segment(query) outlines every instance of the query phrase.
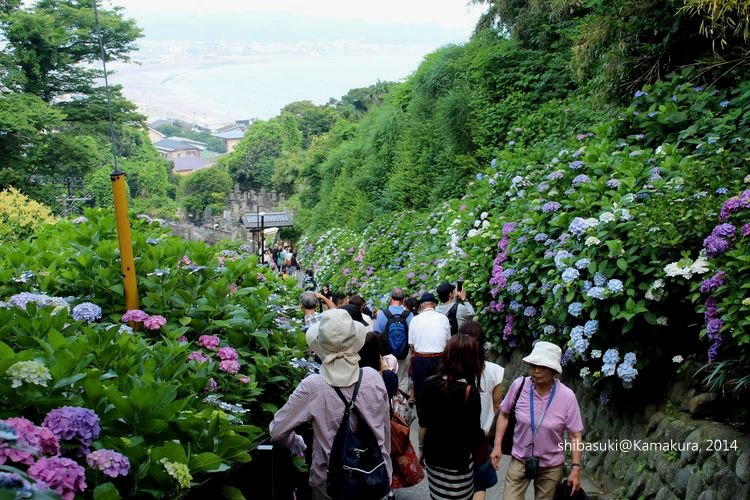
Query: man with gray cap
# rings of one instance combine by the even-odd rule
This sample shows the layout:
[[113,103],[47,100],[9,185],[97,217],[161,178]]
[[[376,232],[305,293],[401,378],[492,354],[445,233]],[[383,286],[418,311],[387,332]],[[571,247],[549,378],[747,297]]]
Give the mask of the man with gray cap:
[[437,300],[432,293],[424,293],[419,299],[421,311],[412,321],[409,330],[409,343],[412,356],[412,377],[418,417],[421,411],[421,392],[424,381],[429,377],[437,372],[441,357],[447,343],[451,336],[450,324],[446,316],[436,311]]
[[[364,344],[366,336],[365,326],[352,320],[347,310],[332,309],[322,313],[320,321],[308,330],[307,337],[311,347],[322,361],[319,374],[312,374],[302,380],[286,403],[276,414],[269,427],[272,441],[298,453],[304,450],[301,439],[293,430],[301,424],[312,423],[314,437],[309,483],[313,491],[313,499],[327,499],[327,467],[333,442],[344,414],[345,406],[333,387],[338,387],[347,399],[351,400],[354,387],[360,377],[359,356],[358,352]],[[361,381],[356,401],[356,406],[363,419],[373,432],[383,455],[388,476],[392,478],[392,466],[390,458],[390,431],[389,398],[381,375],[371,367],[361,368]]]

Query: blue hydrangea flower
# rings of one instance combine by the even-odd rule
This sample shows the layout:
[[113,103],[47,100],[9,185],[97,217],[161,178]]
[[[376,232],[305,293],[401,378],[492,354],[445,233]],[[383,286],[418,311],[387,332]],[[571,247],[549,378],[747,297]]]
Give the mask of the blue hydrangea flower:
[[584,164],[584,162],[580,160],[578,160],[571,162],[569,165],[570,168],[574,170],[580,169]]
[[476,176],[477,181],[481,181],[483,178],[483,174],[481,173],[477,173]]
[[635,364],[637,360],[636,354],[633,352],[629,352],[624,355],[623,362],[623,364],[631,365],[631,366],[635,365]]
[[513,300],[514,301],[511,301],[508,307],[513,312],[517,312],[523,308],[522,304],[517,301]]
[[554,212],[560,209],[561,208],[561,204],[559,202],[551,201],[546,203],[542,206],[542,212],[547,213]]
[[592,285],[591,281],[587,280],[584,280],[581,285],[581,289],[585,292],[588,292],[592,287]]
[[571,253],[566,250],[562,250],[557,252],[554,258],[555,264],[558,270],[563,269],[569,267],[564,261],[573,257]]
[[612,279],[607,283],[607,287],[610,292],[614,294],[621,293],[624,289],[624,287],[622,281],[618,279]]
[[593,281],[595,286],[601,287],[605,285],[607,283],[607,279],[605,275],[600,272],[596,272],[594,276]]
[[613,365],[617,363],[620,359],[618,350],[611,348],[606,351],[603,356],[603,363],[607,364],[611,364]]
[[543,329],[544,334],[549,335],[551,335],[555,333],[556,331],[556,327],[552,325],[546,325]]
[[515,294],[519,293],[523,291],[523,286],[520,282],[514,281],[508,288],[509,293],[514,294]]
[[496,168],[497,164],[497,159],[495,158],[493,158],[490,163],[490,165],[492,168]]
[[573,349],[576,353],[581,354],[585,353],[588,348],[589,344],[589,340],[583,337],[583,329],[580,325],[575,327],[571,330],[570,337]]
[[583,310],[583,305],[579,302],[574,302],[568,305],[568,313],[573,316],[578,318],[581,314]]
[[609,187],[615,189],[619,187],[621,184],[621,182],[617,179],[611,179],[606,182],[607,187]]
[[544,233],[539,233],[535,235],[534,240],[537,242],[543,242],[547,240],[548,239],[548,235]]
[[563,171],[559,170],[551,172],[548,176],[547,175],[548,180],[557,180],[563,177],[564,173]]
[[90,302],[84,302],[74,307],[72,312],[73,318],[77,321],[86,321],[88,324],[101,318],[102,316],[102,309],[98,306]]
[[597,350],[592,350],[590,354],[593,359],[597,359],[602,357],[602,353],[600,350],[596,349]]
[[534,317],[537,313],[537,311],[535,307],[531,306],[527,306],[524,310],[523,314],[527,317]]
[[634,97],[637,98],[648,95],[647,93],[641,90],[637,90],[634,94]]
[[633,380],[638,376],[638,370],[629,364],[623,363],[617,368],[617,374],[623,382],[623,385],[627,388],[631,387]]
[[723,108],[725,108],[730,105],[730,101],[726,100],[720,102],[720,106]]
[[580,270],[586,269],[591,264],[591,260],[587,258],[582,258],[575,262],[575,267]]
[[502,272],[505,278],[508,278],[515,274],[516,270],[517,269],[511,268],[507,268],[508,269],[504,269]]
[[592,287],[586,292],[589,297],[597,300],[601,300],[605,298],[605,289],[601,287],[593,286],[595,287]]
[[590,337],[594,335],[598,330],[598,321],[596,320],[590,320],[585,323],[585,324],[583,328],[583,332],[585,336]]
[[715,193],[720,195],[724,195],[728,194],[728,189],[724,187],[716,189]]
[[562,280],[566,283],[570,283],[576,280],[579,276],[579,272],[577,269],[570,267],[565,270],[562,275]]

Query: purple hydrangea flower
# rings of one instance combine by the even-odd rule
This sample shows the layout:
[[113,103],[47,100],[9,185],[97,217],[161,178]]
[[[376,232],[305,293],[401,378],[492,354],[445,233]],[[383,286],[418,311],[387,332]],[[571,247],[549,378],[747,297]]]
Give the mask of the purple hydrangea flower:
[[101,449],[90,453],[86,457],[86,461],[89,466],[102,472],[106,475],[110,477],[127,476],[130,468],[130,463],[127,457],[115,451],[106,449]]
[[217,355],[222,360],[237,360],[239,356],[237,352],[234,348],[230,347],[223,347],[218,350]]
[[572,185],[576,186],[582,184],[587,183],[591,180],[590,179],[587,175],[583,174],[580,174],[573,179],[572,184]]
[[556,170],[547,175],[547,179],[550,180],[557,180],[563,177],[564,173],[564,172],[560,170]]
[[621,184],[621,182],[617,179],[611,179],[606,182],[607,187],[613,188],[614,189],[618,188]]
[[743,237],[745,237],[750,236],[750,223],[747,223],[743,225],[741,230]]
[[561,204],[557,202],[553,201],[551,201],[544,204],[541,209],[545,213],[555,212],[561,208]]
[[729,216],[741,210],[750,208],[750,190],[747,190],[739,195],[726,200],[720,212],[720,220],[725,221],[727,220]]
[[727,275],[724,271],[719,271],[711,277],[702,282],[700,289],[701,293],[708,293],[712,291],[722,285],[725,284]]
[[569,164],[569,168],[573,169],[574,170],[580,169],[584,164],[584,162],[580,160],[575,160],[577,161],[574,161]]
[[100,431],[99,418],[95,412],[87,408],[65,406],[53,410],[48,413],[43,422],[43,426],[49,429],[58,439],[66,441],[77,440],[83,445],[85,449],[88,449],[93,441],[99,436]]
[[734,225],[728,223],[724,223],[716,226],[713,230],[711,234],[718,237],[727,239],[731,239],[735,238],[736,228]]

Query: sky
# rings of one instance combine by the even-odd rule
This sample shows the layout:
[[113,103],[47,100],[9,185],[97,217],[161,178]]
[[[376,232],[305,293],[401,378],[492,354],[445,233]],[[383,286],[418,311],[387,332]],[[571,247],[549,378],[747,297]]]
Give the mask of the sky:
[[[365,87],[380,81],[401,81],[416,70],[424,56],[444,45],[468,41],[484,6],[468,6],[465,0],[270,0],[103,0],[104,7],[120,6],[145,32],[139,43],[142,50],[131,55],[140,65],[115,66],[114,83],[123,84],[125,96],[137,103],[149,118],[205,118],[205,126],[232,119],[269,118],[290,102],[305,100],[324,105],[331,98],[339,98],[353,88]],[[233,47],[239,44],[252,48],[245,51],[211,53],[212,47]],[[155,53],[170,55],[166,58],[153,57]]]
[[279,14],[338,20],[354,19],[382,23],[405,24],[431,24],[463,30],[468,34],[474,25],[482,8],[474,6],[470,8],[465,0],[382,0],[372,1],[350,0],[105,0],[104,5],[116,5],[125,8],[126,12],[137,19],[160,14],[182,12],[197,16],[214,15]]

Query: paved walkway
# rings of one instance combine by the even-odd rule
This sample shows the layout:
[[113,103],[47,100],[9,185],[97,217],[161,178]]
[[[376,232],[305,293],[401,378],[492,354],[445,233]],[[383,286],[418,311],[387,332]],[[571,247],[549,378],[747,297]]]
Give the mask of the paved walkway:
[[[395,490],[396,500],[430,500],[427,476],[424,480],[416,486]],[[510,457],[504,455],[501,460],[498,475],[499,481],[495,486],[487,490],[487,500],[496,500],[502,498],[503,488],[503,481],[507,472],[508,465],[510,461]],[[597,485],[584,476],[582,479],[582,485],[588,496],[593,500],[599,498],[607,498],[606,493]],[[418,436],[417,431],[417,420],[412,423],[411,430],[411,438],[413,446],[417,449]],[[531,486],[527,491],[525,500],[534,500],[533,489]]]

